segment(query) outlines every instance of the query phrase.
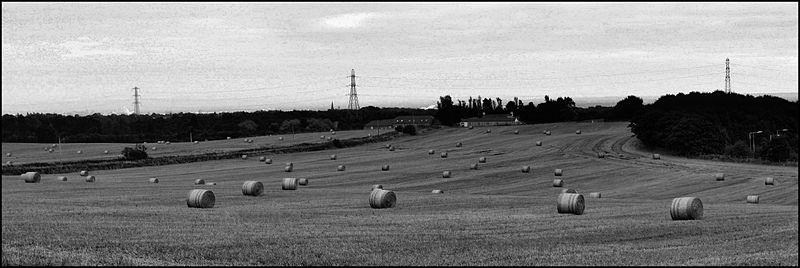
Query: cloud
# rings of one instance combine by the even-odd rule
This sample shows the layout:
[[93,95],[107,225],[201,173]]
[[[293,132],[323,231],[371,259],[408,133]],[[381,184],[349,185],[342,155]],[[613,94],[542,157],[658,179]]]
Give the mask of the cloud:
[[[74,41],[68,41],[60,43],[58,47],[68,52],[60,56],[67,58],[77,58],[91,56],[103,56],[126,55],[135,55],[136,52],[115,48],[100,42],[94,41],[86,37],[81,37]],[[108,41],[108,39],[104,39],[104,41]]]
[[321,20],[320,25],[325,28],[344,29],[350,29],[362,27],[369,20],[385,16],[379,13],[369,12],[371,13],[349,13],[325,18]]

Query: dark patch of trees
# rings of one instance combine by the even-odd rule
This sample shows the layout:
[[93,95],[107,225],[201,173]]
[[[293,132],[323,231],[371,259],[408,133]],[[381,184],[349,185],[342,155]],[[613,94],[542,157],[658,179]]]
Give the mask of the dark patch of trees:
[[[710,93],[692,92],[688,94],[665,95],[652,104],[645,105],[637,111],[631,119],[631,131],[647,146],[664,149],[684,156],[711,155],[725,155],[740,158],[754,155],[761,158],[773,161],[797,160],[798,103],[771,96],[753,96],[718,91]],[[760,131],[764,132],[752,136],[757,149],[753,152],[751,146],[750,132]]]
[[128,160],[137,160],[144,159],[148,158],[148,154],[146,153],[147,147],[142,144],[138,144],[133,148],[129,147],[125,147],[122,151],[122,153],[123,159]]
[[[514,114],[521,121],[528,124],[570,121],[579,121],[595,119],[612,120],[625,120],[627,117],[612,117],[612,110],[616,108],[598,106],[586,108],[577,107],[571,97],[559,97],[553,100],[548,96],[544,96],[544,102],[536,105],[532,102],[525,104],[516,97],[504,105],[501,98],[483,98],[479,95],[475,98],[471,97],[467,100],[454,100],[448,95],[440,98],[436,105],[438,109],[435,117],[444,125],[455,125],[463,119],[473,117],[480,117],[484,114]],[[621,114],[628,113],[633,108],[623,108],[631,105],[627,101],[616,104],[624,106],[618,109]],[[628,97],[638,99],[641,106],[641,99],[633,95]]]
[[32,113],[24,115],[2,115],[2,142],[55,143],[59,141],[73,143],[112,142],[117,143],[137,143],[161,140],[178,141],[189,141],[190,134],[193,140],[211,140],[252,136],[336,130],[361,129],[370,120],[389,119],[404,115],[433,115],[435,111],[431,110],[404,108],[379,108],[370,106],[359,109],[358,113],[350,110],[306,111],[265,111],[199,114],[191,113],[136,115],[107,115],[95,114],[86,116]]

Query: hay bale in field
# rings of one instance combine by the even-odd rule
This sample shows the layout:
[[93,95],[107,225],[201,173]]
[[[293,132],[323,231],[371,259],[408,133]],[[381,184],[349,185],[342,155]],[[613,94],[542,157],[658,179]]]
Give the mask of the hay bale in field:
[[480,163],[486,163],[486,157],[480,157],[478,161]]
[[241,157],[241,159],[246,160],[247,159],[247,155],[245,154],[244,153]]
[[95,176],[91,175],[90,175],[86,177],[85,180],[87,182],[94,182],[95,180]]
[[471,125],[467,128],[469,129],[473,129],[475,127]]
[[170,141],[165,141],[165,144],[170,144]]
[[543,134],[547,134],[548,131],[547,130],[543,130]]
[[212,208],[215,204],[215,196],[213,192],[209,190],[201,189],[194,189],[189,192],[187,202],[187,206],[191,208]]
[[536,141],[536,146],[542,146],[542,141]]
[[332,141],[334,139],[331,137],[327,137],[328,142],[329,141]]
[[262,162],[266,161],[266,157],[265,156],[261,156],[260,158],[259,156],[259,161]]
[[154,146],[153,145],[152,150],[156,151],[154,150],[157,150],[157,147]]
[[390,146],[389,149],[389,151],[394,151],[395,149],[395,147],[394,146]]
[[448,154],[447,152],[443,152],[440,154],[441,158],[447,158]]
[[436,190],[432,190],[432,193],[437,194],[443,194],[444,192],[444,191],[437,189]]
[[370,207],[375,209],[388,208],[394,207],[396,202],[396,196],[394,192],[389,190],[378,189],[374,189],[370,194],[369,201]]
[[199,144],[199,141],[195,141],[192,143],[196,144]]
[[474,163],[470,165],[470,169],[475,170],[479,169],[478,168],[478,163]]
[[598,152],[597,154],[598,158],[603,158],[605,157],[605,153],[603,152]]
[[724,173],[715,173],[714,176],[716,181],[724,181]]
[[292,172],[293,170],[293,166],[288,166],[288,165],[284,167],[284,171],[287,172]]
[[11,157],[12,156],[12,152],[11,154],[10,152],[6,154],[7,157]]
[[443,171],[442,176],[444,178],[450,178],[451,176],[451,172],[449,171]]
[[41,175],[37,172],[27,172],[23,174],[21,176],[25,183],[39,183],[41,180]]
[[337,171],[345,171],[345,167],[346,169],[345,165],[340,165],[337,167]]
[[671,205],[670,209],[670,213],[672,220],[698,220],[702,219],[703,215],[703,207],[702,203],[700,199],[696,197],[681,197],[679,198],[674,198]]
[[50,153],[54,152],[55,151],[51,148],[50,147],[47,151]]
[[459,143],[456,143],[456,147],[462,147],[462,143],[461,142],[457,142]]
[[560,192],[563,193],[579,193],[576,190],[567,188],[565,189],[564,189]]
[[86,170],[82,170],[79,172],[80,176],[88,176],[88,171]]
[[282,141],[283,139],[283,137],[279,137],[279,140]]
[[748,195],[746,198],[746,202],[749,203],[755,204],[759,203],[759,196],[757,195]]
[[308,183],[308,179],[306,178],[301,178],[298,180],[298,184],[304,186],[306,186]]
[[52,144],[51,146],[52,148],[56,148],[57,146],[57,144]]
[[581,130],[576,130],[576,134],[580,135],[581,134]]
[[110,151],[106,150],[105,149],[104,154],[108,154],[109,152]]
[[374,191],[376,189],[383,189],[383,186],[380,184],[375,184],[374,186],[373,184],[371,191]]
[[519,131],[518,130],[514,130],[513,134],[514,133],[515,134],[519,134]]
[[428,154],[431,155],[435,154],[435,150],[431,149],[429,151],[428,149]]
[[333,131],[332,130],[331,135],[336,135],[335,131]]
[[272,159],[267,158],[267,159],[264,160],[265,164],[272,164]]
[[599,192],[591,192],[593,193],[589,193],[589,197],[592,198],[601,198],[601,193]]
[[59,176],[55,179],[58,181],[66,181],[69,179],[65,176]]
[[152,183],[159,183],[159,179],[157,178],[149,178],[149,179],[148,181]]
[[284,165],[293,167],[293,162],[288,162]]
[[297,178],[284,178],[282,182],[282,190],[295,190],[298,188],[299,182]]
[[766,177],[765,180],[765,185],[774,185],[775,181],[773,177]]
[[242,187],[242,191],[243,195],[250,196],[258,196],[262,194],[264,188],[262,183],[258,181],[245,181]]
[[386,144],[386,146],[385,146],[387,149],[392,147],[392,145],[390,144]]
[[524,173],[529,173],[531,168],[530,167],[530,166],[525,165],[527,166],[522,166],[521,171]]
[[652,157],[652,159],[656,159],[656,160],[660,159],[660,154],[653,154]]
[[82,152],[83,151],[79,150],[75,153],[80,154],[82,154]]
[[390,165],[388,164],[386,164],[382,166],[381,170],[384,171],[388,171],[390,169]]
[[208,182],[204,184],[208,186],[214,186],[218,184],[215,182]]
[[563,185],[563,180],[559,179],[555,179],[553,182],[553,187],[562,187]]
[[554,175],[557,176],[562,176],[563,172],[562,169],[555,169],[554,171]]
[[325,139],[325,137],[326,136],[322,135],[321,134],[320,139]]
[[579,215],[583,214],[585,207],[585,203],[584,198],[581,194],[573,193],[560,193],[557,198],[557,209],[558,213],[567,213],[572,214]]
[[545,134],[549,136],[550,134],[551,136],[551,132],[550,131],[546,131],[546,133]]
[[491,133],[491,129],[487,129],[486,132],[487,133]]
[[330,160],[336,160],[337,157],[336,154],[332,154],[330,157]]
[[228,140],[230,140],[232,138],[228,136],[228,137],[225,138]]
[[8,161],[7,160],[6,165],[10,165],[8,166],[13,165],[13,162],[12,161]]
[[203,179],[196,179],[194,182],[195,185],[203,185],[205,184],[205,180]]

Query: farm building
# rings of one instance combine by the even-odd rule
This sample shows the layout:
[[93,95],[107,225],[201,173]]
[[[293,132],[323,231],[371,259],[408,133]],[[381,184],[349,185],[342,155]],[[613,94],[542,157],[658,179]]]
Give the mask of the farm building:
[[479,118],[476,117],[464,119],[459,123],[463,127],[467,127],[474,126],[478,127],[483,126],[493,126],[514,125],[521,124],[519,120],[515,117],[511,115],[501,114],[489,114]]
[[403,127],[407,125],[412,125],[416,128],[425,128],[431,126],[435,120],[433,116],[427,115],[421,115],[419,116],[399,116],[393,119],[375,120],[368,122],[364,127],[365,130],[382,129],[394,130],[398,126]]
[[381,129],[394,130],[394,119],[387,119],[383,120],[373,120],[364,125],[364,130],[371,130],[375,129],[376,130]]

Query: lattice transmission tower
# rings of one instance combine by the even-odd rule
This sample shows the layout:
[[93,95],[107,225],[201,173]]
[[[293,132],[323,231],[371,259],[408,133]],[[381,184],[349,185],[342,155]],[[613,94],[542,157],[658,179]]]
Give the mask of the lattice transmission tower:
[[731,93],[730,78],[730,73],[729,60],[730,59],[726,58],[725,79],[725,92],[727,93]]
[[359,106],[357,94],[356,90],[356,86],[354,69],[351,69],[351,77],[350,75],[351,80],[350,89],[349,100],[348,109],[353,110],[359,110]]
[[139,98],[140,95],[138,93],[139,88],[137,87],[135,87],[133,88],[134,92],[134,114],[138,115],[140,114],[140,110],[139,105],[140,105]]

